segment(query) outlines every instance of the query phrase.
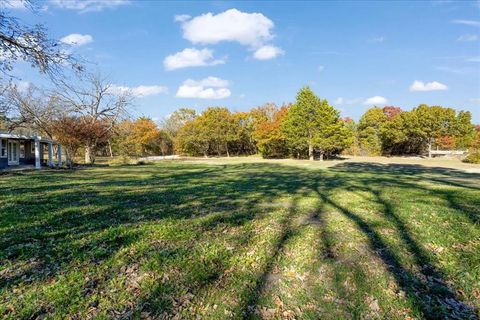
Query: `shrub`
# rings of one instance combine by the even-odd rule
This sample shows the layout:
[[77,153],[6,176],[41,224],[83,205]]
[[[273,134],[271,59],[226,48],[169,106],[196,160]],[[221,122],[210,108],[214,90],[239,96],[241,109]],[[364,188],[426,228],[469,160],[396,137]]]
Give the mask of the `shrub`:
[[476,150],[478,151],[469,154],[463,161],[464,162],[469,163],[480,164],[480,150]]

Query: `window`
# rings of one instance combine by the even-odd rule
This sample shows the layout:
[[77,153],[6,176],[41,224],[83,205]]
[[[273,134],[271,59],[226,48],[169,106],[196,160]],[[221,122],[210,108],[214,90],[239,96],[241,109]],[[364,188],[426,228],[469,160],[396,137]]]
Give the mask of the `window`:
[[5,139],[0,139],[0,157],[4,157],[3,158],[7,157],[7,140]]
[[35,141],[30,141],[31,149],[31,153],[34,154],[35,154]]
[[21,141],[20,144],[20,148],[19,157],[21,158],[25,158],[25,142]]

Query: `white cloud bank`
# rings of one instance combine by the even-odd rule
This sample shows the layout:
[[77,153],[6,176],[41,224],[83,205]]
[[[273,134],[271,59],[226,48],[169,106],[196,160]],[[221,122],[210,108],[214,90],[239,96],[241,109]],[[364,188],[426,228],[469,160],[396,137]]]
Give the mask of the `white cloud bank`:
[[474,20],[468,20],[456,19],[458,20],[453,20],[450,22],[457,24],[462,24],[476,27],[480,27],[480,21]]
[[174,17],[174,21],[177,22],[184,22],[190,19],[191,17],[191,16],[186,14],[183,14],[179,15],[175,15]]
[[82,12],[96,11],[100,11],[106,8],[111,8],[129,4],[131,2],[128,0],[50,0],[50,3],[53,5],[63,9],[76,10]]
[[265,45],[256,50],[253,55],[255,59],[260,60],[267,60],[272,59],[280,55],[284,55],[285,52],[281,49],[277,47],[269,45]]
[[261,13],[248,13],[240,11],[236,9],[230,9],[217,14],[207,13],[193,18],[188,15],[176,15],[174,20],[181,23],[184,38],[195,44],[210,45],[222,42],[236,42],[247,47],[254,52],[253,57],[260,60],[266,60],[274,58],[285,53],[282,49],[267,43],[274,38],[273,30],[274,24],[271,20]]
[[385,37],[383,36],[378,36],[380,37],[375,37],[368,40],[368,42],[373,43],[381,43],[385,41]]
[[164,60],[164,66],[166,70],[172,70],[189,67],[204,66],[216,65],[225,63],[225,61],[220,59],[214,59],[213,51],[207,48],[199,50],[194,48],[186,48],[184,50],[168,56]]
[[248,13],[242,12],[236,9],[230,9],[216,15],[209,13],[201,15],[189,20],[184,20],[182,25],[183,33],[183,37],[193,43],[208,44],[215,44],[224,41],[236,41],[243,45],[254,46],[259,46],[265,41],[269,40],[273,37],[271,30],[274,26],[273,22],[261,13]]
[[142,97],[159,94],[168,92],[168,88],[164,86],[155,85],[151,86],[147,86],[143,85],[135,87],[122,86],[114,85],[114,84],[110,86],[109,91],[114,94],[120,94],[129,92],[132,96],[137,97]]
[[226,80],[215,77],[210,76],[210,77],[197,81],[190,79],[184,81],[182,85],[177,89],[176,97],[183,98],[215,99],[222,99],[227,98],[231,96],[231,92],[228,88],[230,81]]
[[85,34],[86,35],[79,34],[73,33],[75,34],[70,34],[60,39],[60,42],[70,45],[75,46],[80,46],[93,42],[93,38],[91,35]]
[[339,105],[349,105],[358,104],[362,103],[363,98],[358,98],[348,99],[341,97],[339,97],[333,101],[334,104]]
[[410,87],[410,91],[415,92],[436,91],[448,90],[448,88],[446,85],[436,81],[429,82],[425,83],[421,81],[415,80]]
[[385,97],[379,96],[374,96],[365,100],[363,104],[366,105],[384,105],[389,102],[388,101]]
[[470,97],[469,102],[473,104],[477,104],[480,105],[480,98],[471,98]]
[[461,35],[458,39],[457,37],[457,41],[461,41],[466,42],[476,41],[478,40],[478,36],[475,34],[463,34],[465,35]]

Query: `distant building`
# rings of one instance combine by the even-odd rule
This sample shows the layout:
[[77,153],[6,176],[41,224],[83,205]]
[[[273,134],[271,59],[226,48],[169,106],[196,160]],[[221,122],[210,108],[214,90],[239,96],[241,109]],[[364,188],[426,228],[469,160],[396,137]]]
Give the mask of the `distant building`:
[[47,166],[52,167],[56,165],[60,167],[62,164],[62,149],[61,144],[55,141],[37,136],[30,136],[0,132],[0,170],[4,169],[13,168],[19,166],[31,166],[39,169],[43,166]]

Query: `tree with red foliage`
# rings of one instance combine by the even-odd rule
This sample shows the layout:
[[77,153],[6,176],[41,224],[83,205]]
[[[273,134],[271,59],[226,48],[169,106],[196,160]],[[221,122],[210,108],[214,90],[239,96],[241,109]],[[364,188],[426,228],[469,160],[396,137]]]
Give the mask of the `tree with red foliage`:
[[390,106],[385,106],[382,110],[388,120],[392,120],[393,119],[399,114],[403,111],[402,110],[400,107]]

